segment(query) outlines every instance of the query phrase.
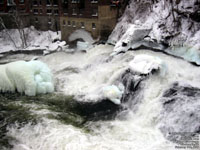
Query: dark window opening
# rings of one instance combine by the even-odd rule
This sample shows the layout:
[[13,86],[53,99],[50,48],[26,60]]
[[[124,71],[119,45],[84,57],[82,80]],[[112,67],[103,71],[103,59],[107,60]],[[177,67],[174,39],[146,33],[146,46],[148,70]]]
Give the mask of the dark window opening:
[[51,14],[52,12],[52,10],[51,9],[47,9],[47,14]]
[[77,15],[77,13],[76,9],[72,9],[72,15]]
[[38,4],[37,0],[33,0],[33,5],[38,5]]
[[92,16],[98,16],[98,9],[92,9]]
[[33,9],[34,14],[38,14],[38,9]]
[[65,20],[63,20],[63,26],[67,25],[66,24]]
[[85,7],[85,0],[80,0],[80,4],[79,7],[80,9],[84,9]]
[[35,18],[35,23],[38,23],[38,18]]
[[85,26],[84,22],[81,22],[81,28],[85,28]]
[[68,13],[68,1],[67,0],[63,0],[62,5],[63,11],[65,14]]
[[50,0],[46,0],[46,5],[51,5],[51,1]]
[[51,18],[48,19],[48,24],[52,24]]
[[59,10],[57,9],[55,9],[54,12],[55,15],[58,15],[59,14]]
[[94,23],[92,23],[92,29],[96,29],[96,24]]
[[56,6],[58,5],[58,0],[53,0],[53,5],[57,5]]
[[24,0],[19,0],[20,5],[21,4],[24,4]]
[[4,4],[4,0],[0,0],[0,4]]
[[71,26],[71,22],[69,20],[68,22],[68,26]]
[[75,21],[72,22],[73,27],[76,27]]

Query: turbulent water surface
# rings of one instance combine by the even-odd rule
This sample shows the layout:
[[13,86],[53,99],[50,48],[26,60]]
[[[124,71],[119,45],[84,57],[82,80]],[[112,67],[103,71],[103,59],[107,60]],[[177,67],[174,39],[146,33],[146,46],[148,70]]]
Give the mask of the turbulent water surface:
[[[38,103],[31,97],[31,103],[25,102],[20,100],[14,103],[28,108],[32,115],[36,115],[39,119],[34,123],[29,122],[21,126],[17,124],[7,127],[7,136],[13,138],[10,141],[13,150],[171,150],[175,149],[175,143],[170,140],[167,136],[169,132],[180,132],[185,130],[185,132],[199,132],[200,123],[199,109],[200,104],[199,99],[200,94],[192,94],[192,101],[190,102],[191,97],[188,98],[189,94],[184,94],[183,87],[192,87],[198,93],[200,86],[200,72],[199,68],[185,61],[165,54],[142,50],[133,52],[129,51],[125,53],[121,53],[115,56],[110,56],[114,47],[107,45],[99,45],[85,53],[78,52],[73,54],[60,52],[54,53],[40,58],[40,60],[48,64],[54,75],[56,88],[57,92],[67,95],[73,95],[75,99],[81,102],[98,102],[105,98],[101,89],[110,85],[115,85],[123,91],[124,89],[121,76],[127,71],[129,62],[137,55],[144,54],[160,58],[165,65],[159,71],[154,74],[150,74],[144,77],[139,86],[136,94],[130,95],[127,100],[120,104],[124,109],[116,112],[117,114],[114,119],[91,121],[87,121],[78,125],[78,126],[68,122],[64,122],[56,117],[48,117],[57,115],[63,111],[54,108],[47,107],[47,103]],[[186,100],[179,103],[176,99],[181,99]],[[174,88],[175,83],[175,89],[170,94],[170,89]],[[175,108],[172,102],[177,104]],[[172,98],[174,92],[176,96]],[[192,113],[191,117],[186,117]]]

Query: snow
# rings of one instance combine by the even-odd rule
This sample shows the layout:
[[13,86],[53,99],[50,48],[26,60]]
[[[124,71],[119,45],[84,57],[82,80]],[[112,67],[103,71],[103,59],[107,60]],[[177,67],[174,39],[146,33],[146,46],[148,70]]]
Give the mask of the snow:
[[[150,30],[150,29],[142,27],[142,26],[135,25],[133,24],[129,24],[129,26],[126,32],[122,37],[116,44],[114,50],[116,52],[126,51],[131,48],[131,46],[139,41],[141,41],[145,36],[149,34]],[[126,45],[123,45],[124,44]]]
[[161,69],[164,63],[160,58],[151,56],[149,55],[142,54],[140,55],[135,56],[135,57],[129,64],[129,68],[134,72],[142,74],[148,74],[152,72],[154,70],[156,70]]
[[[166,0],[158,1],[144,0],[146,1],[130,1],[129,5],[126,9],[123,15],[120,19],[108,40],[108,44],[109,43],[116,45],[114,51],[119,53],[121,51],[126,51],[132,47],[136,47],[141,44],[134,42],[131,47],[129,43],[126,47],[122,46],[122,41],[135,41],[135,36],[133,33],[134,27],[137,26],[142,29],[151,29],[147,36],[148,36],[148,40],[160,44],[164,43],[169,45],[169,49],[166,51],[171,54],[182,57],[188,61],[195,61],[198,65],[200,61],[199,57],[200,45],[199,43],[200,39],[200,23],[190,16],[195,13],[197,14],[198,9],[198,5],[194,5],[198,0],[189,0],[173,1],[172,0],[173,4]],[[186,51],[182,49],[187,49],[187,51],[192,51],[181,55],[179,55],[180,51],[184,52]],[[143,38],[142,37],[139,33],[139,37]],[[138,39],[142,41],[144,39]]]
[[[61,39],[61,33],[60,31],[56,32],[50,31],[39,31],[37,30],[32,26],[28,28],[24,28],[24,30],[27,42],[27,47],[24,48],[20,45],[22,45],[22,42],[20,38],[20,35],[17,29],[5,29],[0,32],[0,53],[9,51],[26,50],[35,50],[39,49],[51,51],[57,50],[60,47],[65,47],[63,46],[67,44],[63,41],[62,42],[58,41]],[[9,33],[14,41],[17,47],[15,47],[13,43],[9,37],[7,33]],[[53,42],[56,41],[57,39],[57,42]]]
[[104,97],[107,98],[114,103],[118,105],[121,104],[121,100],[120,102],[123,92],[123,91],[119,89],[116,85],[109,85],[111,86],[107,86],[103,87],[102,92]]
[[76,40],[81,39],[88,43],[93,44],[95,41],[92,37],[90,33],[82,29],[80,29],[75,31],[69,36],[69,40],[70,42]]
[[25,93],[25,95],[32,96],[36,96],[34,95],[41,94],[50,93],[54,91],[53,79],[52,78],[51,72],[47,65],[43,63],[40,61],[31,61],[27,62],[23,61],[16,61],[18,62],[13,62],[8,64],[2,65],[0,65],[0,91],[3,92],[15,92],[17,89],[17,92],[21,93]]

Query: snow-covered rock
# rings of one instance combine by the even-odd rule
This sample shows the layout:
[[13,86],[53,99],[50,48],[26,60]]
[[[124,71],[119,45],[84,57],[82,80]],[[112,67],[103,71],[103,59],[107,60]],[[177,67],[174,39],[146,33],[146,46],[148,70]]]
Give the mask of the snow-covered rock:
[[129,24],[129,26],[127,30],[120,40],[121,41],[117,42],[114,48],[114,51],[117,52],[126,51],[131,48],[132,45],[144,39],[145,36],[149,34],[150,30],[150,29],[137,25],[131,24]]
[[121,91],[118,87],[114,85],[110,85],[110,86],[103,87],[102,92],[105,98],[107,98],[114,103],[119,105],[120,103],[121,105],[121,100],[120,102],[123,92],[124,91]]
[[[125,47],[122,45],[122,41],[134,41],[135,37],[131,31],[134,26],[138,26],[144,30],[147,29],[151,29],[148,35],[148,40],[162,45],[169,46],[170,53],[175,55],[180,52],[173,51],[178,47],[185,47],[189,50],[195,51],[199,51],[200,49],[199,43],[200,39],[200,19],[199,0],[180,0],[174,1],[164,0],[160,1],[146,0],[138,0],[136,1],[131,1],[127,7],[123,15],[119,20],[119,21],[109,38],[108,42],[116,45],[115,51],[124,51],[131,46]],[[188,56],[182,55],[177,55],[189,61],[191,60],[190,56],[193,57],[188,52]],[[137,43],[132,47],[138,47]],[[138,44],[141,45],[141,43]]]
[[129,68],[134,72],[141,74],[148,74],[152,72],[153,70],[157,70],[162,68],[163,64],[164,64],[162,60],[157,57],[155,57],[148,55],[143,54],[139,55],[135,56],[135,57],[129,64]]
[[14,62],[0,66],[0,91],[3,92],[14,92],[16,91],[20,93],[26,93],[24,94],[30,96],[34,96],[37,94],[41,94],[50,93],[54,91],[54,86],[51,72],[47,65],[39,61],[32,61],[28,62],[22,61],[16,61],[18,62]]

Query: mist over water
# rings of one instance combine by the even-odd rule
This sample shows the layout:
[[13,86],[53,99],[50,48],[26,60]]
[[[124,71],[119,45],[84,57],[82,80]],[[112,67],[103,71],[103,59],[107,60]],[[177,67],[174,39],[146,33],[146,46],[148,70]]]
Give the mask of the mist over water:
[[[77,100],[95,102],[104,98],[101,89],[106,86],[111,85],[115,85],[119,87],[121,82],[119,77],[128,67],[129,62],[136,56],[142,54],[158,57],[165,63],[165,67],[161,68],[157,73],[148,75],[142,82],[139,94],[130,101],[122,104],[126,109],[118,113],[116,118],[114,120],[102,121],[91,121],[86,123],[83,128],[78,128],[64,123],[58,120],[48,118],[46,114],[54,114],[53,110],[43,109],[39,110],[39,104],[32,104],[32,113],[40,116],[41,118],[37,124],[26,124],[23,128],[18,128],[17,125],[9,128],[7,135],[17,139],[12,141],[13,149],[16,150],[171,150],[175,149],[174,143],[170,142],[164,135],[160,128],[162,125],[162,119],[163,105],[161,99],[165,91],[169,89],[171,85],[178,82],[184,85],[189,85],[199,89],[200,77],[200,69],[183,60],[164,54],[145,50],[135,51],[130,51],[113,56],[110,56],[114,47],[107,45],[99,45],[85,53],[72,53],[74,54],[59,52],[48,55],[41,58],[41,61],[45,62],[51,69],[54,76],[57,93],[63,93],[66,95],[74,95]],[[90,130],[83,130],[86,128]]]

